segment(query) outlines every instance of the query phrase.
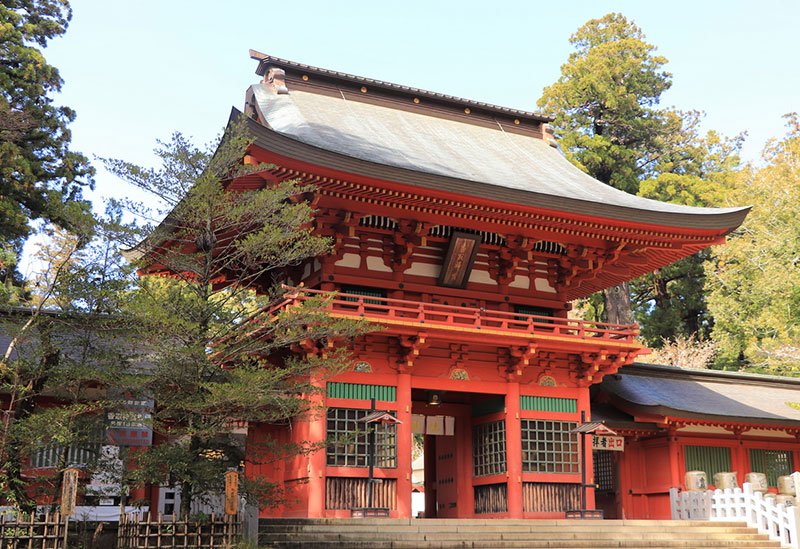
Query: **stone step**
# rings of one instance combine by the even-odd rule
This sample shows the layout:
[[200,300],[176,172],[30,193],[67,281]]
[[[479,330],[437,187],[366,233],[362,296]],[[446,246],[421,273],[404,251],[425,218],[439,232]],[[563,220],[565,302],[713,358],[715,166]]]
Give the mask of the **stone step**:
[[689,528],[701,530],[737,530],[748,529],[743,523],[719,523],[705,522],[692,524],[675,521],[670,523],[654,525],[586,523],[571,523],[554,525],[540,524],[535,520],[527,523],[501,524],[496,523],[482,524],[475,524],[467,522],[457,524],[453,523],[418,524],[404,525],[394,523],[386,524],[369,524],[355,523],[337,524],[333,523],[325,524],[312,523],[308,524],[286,523],[261,523],[259,528],[261,532],[285,531],[289,532],[306,531],[322,531],[334,529],[340,531],[374,531],[378,528],[382,531],[416,531],[421,532],[432,531],[469,532],[492,531],[527,532],[548,532],[566,530],[581,532],[610,532],[622,530],[631,531],[674,531]]
[[672,526],[679,527],[708,525],[719,526],[739,526],[744,524],[740,521],[723,521],[689,520],[683,521],[631,519],[579,520],[553,519],[426,519],[352,518],[260,518],[259,523],[263,525],[278,524],[309,525],[333,524],[338,526],[347,525],[428,525],[436,524],[441,525],[516,525],[567,526],[584,526],[592,528],[610,526]]
[[471,534],[467,536],[455,533],[434,534],[408,533],[397,533],[388,536],[377,532],[357,533],[325,532],[296,534],[292,533],[276,533],[263,537],[274,543],[281,543],[301,539],[307,541],[356,541],[360,540],[369,541],[462,541],[466,539],[474,542],[507,541],[569,541],[590,539],[596,541],[606,541],[631,543],[643,541],[671,541],[676,540],[685,541],[702,540],[745,541],[762,541],[766,539],[758,534],[730,534],[722,532],[716,532],[700,535],[691,532],[680,534],[655,533],[651,534],[644,533],[632,535],[624,532],[615,535],[589,536],[566,533],[554,533],[549,536],[533,537],[526,534],[517,534],[501,533]]
[[260,547],[318,549],[449,549],[464,548],[483,549],[550,548],[595,549],[618,548],[622,549],[729,548],[777,548],[781,545],[740,522],[678,521],[613,521],[448,519],[261,519],[259,526]]
[[297,540],[278,544],[260,544],[260,547],[268,547],[276,549],[420,549],[424,548],[435,549],[537,549],[541,548],[560,549],[609,549],[615,547],[619,549],[674,549],[678,548],[699,549],[709,549],[722,547],[756,549],[779,548],[780,544],[776,542],[757,540],[751,543],[731,542],[717,543],[694,540],[674,540],[668,543],[655,541],[648,543],[609,542],[605,543],[591,540],[553,541],[511,541],[489,542],[472,541],[448,542],[441,541],[435,542],[401,541],[314,541]]

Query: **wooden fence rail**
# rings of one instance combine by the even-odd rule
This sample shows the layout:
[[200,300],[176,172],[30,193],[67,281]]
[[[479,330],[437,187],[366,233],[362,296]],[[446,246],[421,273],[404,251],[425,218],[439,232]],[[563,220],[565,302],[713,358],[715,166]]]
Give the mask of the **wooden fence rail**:
[[744,483],[743,488],[698,492],[679,492],[677,488],[670,488],[670,500],[673,520],[746,521],[749,526],[757,528],[760,532],[768,534],[771,539],[794,549],[800,549],[800,507],[775,504],[772,498],[765,498],[761,492],[753,492],[750,483]]
[[235,515],[219,515],[211,514],[209,520],[176,520],[173,514],[166,520],[161,513],[155,520],[136,514],[131,514],[120,517],[117,541],[117,549],[177,549],[200,548],[229,548],[237,542],[241,529],[241,519]]
[[46,513],[43,519],[37,519],[31,515],[27,521],[24,516],[15,516],[8,514],[3,514],[0,520],[0,549],[65,549],[67,542],[68,519],[61,517],[59,513],[52,514]]

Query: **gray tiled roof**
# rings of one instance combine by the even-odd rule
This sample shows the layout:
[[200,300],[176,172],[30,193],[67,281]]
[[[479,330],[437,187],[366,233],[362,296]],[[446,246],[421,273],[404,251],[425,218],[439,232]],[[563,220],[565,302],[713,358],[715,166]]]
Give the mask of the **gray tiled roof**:
[[[641,221],[691,227],[732,229],[740,224],[749,208],[716,209],[691,207],[650,200],[623,192],[596,180],[574,166],[546,141],[538,137],[504,130],[499,123],[494,127],[393,106],[391,102],[370,102],[348,99],[345,94],[319,93],[313,89],[289,89],[289,94],[276,94],[262,83],[251,87],[260,118],[267,128],[284,136],[316,148],[361,161],[464,183],[461,187],[450,185],[451,189],[468,194],[546,207],[548,198],[561,200],[561,206],[548,205],[553,208],[621,219],[637,218]],[[430,186],[436,188],[439,184],[434,180]]]
[[639,364],[623,368],[616,374],[603,378],[602,390],[611,396],[613,400],[635,412],[697,419],[726,420],[747,423],[785,424],[800,421],[800,411],[787,403],[800,403],[800,379],[677,368]]

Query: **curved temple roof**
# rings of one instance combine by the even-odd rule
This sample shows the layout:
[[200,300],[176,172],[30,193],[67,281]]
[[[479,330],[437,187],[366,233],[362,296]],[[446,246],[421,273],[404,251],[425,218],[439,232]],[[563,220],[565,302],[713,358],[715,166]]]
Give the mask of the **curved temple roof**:
[[625,404],[632,410],[641,413],[674,417],[760,424],[797,424],[800,420],[800,409],[789,404],[800,405],[800,380],[763,375],[689,369],[654,365],[635,364],[621,368],[618,373],[604,378],[601,386],[604,392]]
[[[423,104],[431,92],[408,93],[407,97],[398,98],[396,89],[406,88],[324,70],[264,56],[258,70],[262,74],[271,67],[285,68],[288,81],[279,88],[268,82],[253,85],[248,93],[249,101],[267,132],[257,132],[257,144],[269,147],[278,136],[291,140],[283,143],[284,149],[293,147],[291,142],[300,142],[308,147],[296,147],[289,156],[355,174],[366,175],[413,185],[524,205],[608,218],[689,228],[730,231],[742,222],[750,208],[721,209],[689,207],[646,199],[620,191],[593,178],[574,166],[550,143],[532,131],[522,132],[511,123],[514,113],[527,114],[526,122],[540,123],[548,119],[539,115],[510,110],[501,121],[501,107],[490,106],[473,122],[464,113],[464,100],[445,98],[460,111],[460,116],[440,115],[411,101],[421,96]],[[377,98],[375,94],[361,93],[352,87],[366,82],[376,82],[384,87],[395,86],[395,95]],[[314,70],[325,74],[327,81],[318,84]]]

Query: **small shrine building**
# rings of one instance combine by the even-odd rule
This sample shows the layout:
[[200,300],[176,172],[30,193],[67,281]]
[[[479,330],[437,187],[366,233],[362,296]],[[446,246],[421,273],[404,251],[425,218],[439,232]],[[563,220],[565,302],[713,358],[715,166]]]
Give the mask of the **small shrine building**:
[[[592,450],[572,430],[592,418],[591,389],[632,363],[642,351],[636,326],[589,323],[569,318],[571,301],[634,278],[725,240],[725,235],[742,223],[748,208],[706,209],[663,203],[624,193],[589,177],[564,158],[547,125],[549,117],[336,72],[252,52],[263,80],[247,90],[244,114],[254,139],[247,161],[271,163],[277,168],[238,179],[231,184],[251,187],[294,178],[315,186],[308,198],[316,209],[316,231],[335,240],[334,254],[303,263],[287,276],[294,300],[305,300],[319,292],[338,291],[331,314],[368,320],[384,328],[355,342],[355,369],[320,382],[323,413],[300,419],[291,426],[249,425],[251,441],[268,434],[286,442],[346,437],[326,450],[275,464],[248,467],[246,473],[277,481],[292,489],[289,503],[267,515],[291,517],[349,517],[353,509],[367,507],[371,485],[373,507],[387,508],[391,517],[410,517],[412,447],[415,436],[424,442],[426,517],[562,518],[566,510],[581,508],[582,464],[592,472]],[[373,403],[398,421],[376,424],[374,482],[369,483],[370,444],[360,432]],[[596,505],[591,473],[586,474],[586,509]],[[631,396],[612,384],[603,387],[611,400]]]
[[623,367],[592,388],[592,420],[601,420],[624,439],[624,451],[596,451],[594,455],[594,481],[597,485],[596,504],[608,518],[670,519],[669,488],[675,487],[685,488],[685,472],[704,471],[710,486],[717,472],[736,472],[739,485],[744,482],[746,472],[765,473],[770,490],[776,493],[779,477],[800,470],[800,379],[736,372],[691,369],[645,364],[635,364]]

